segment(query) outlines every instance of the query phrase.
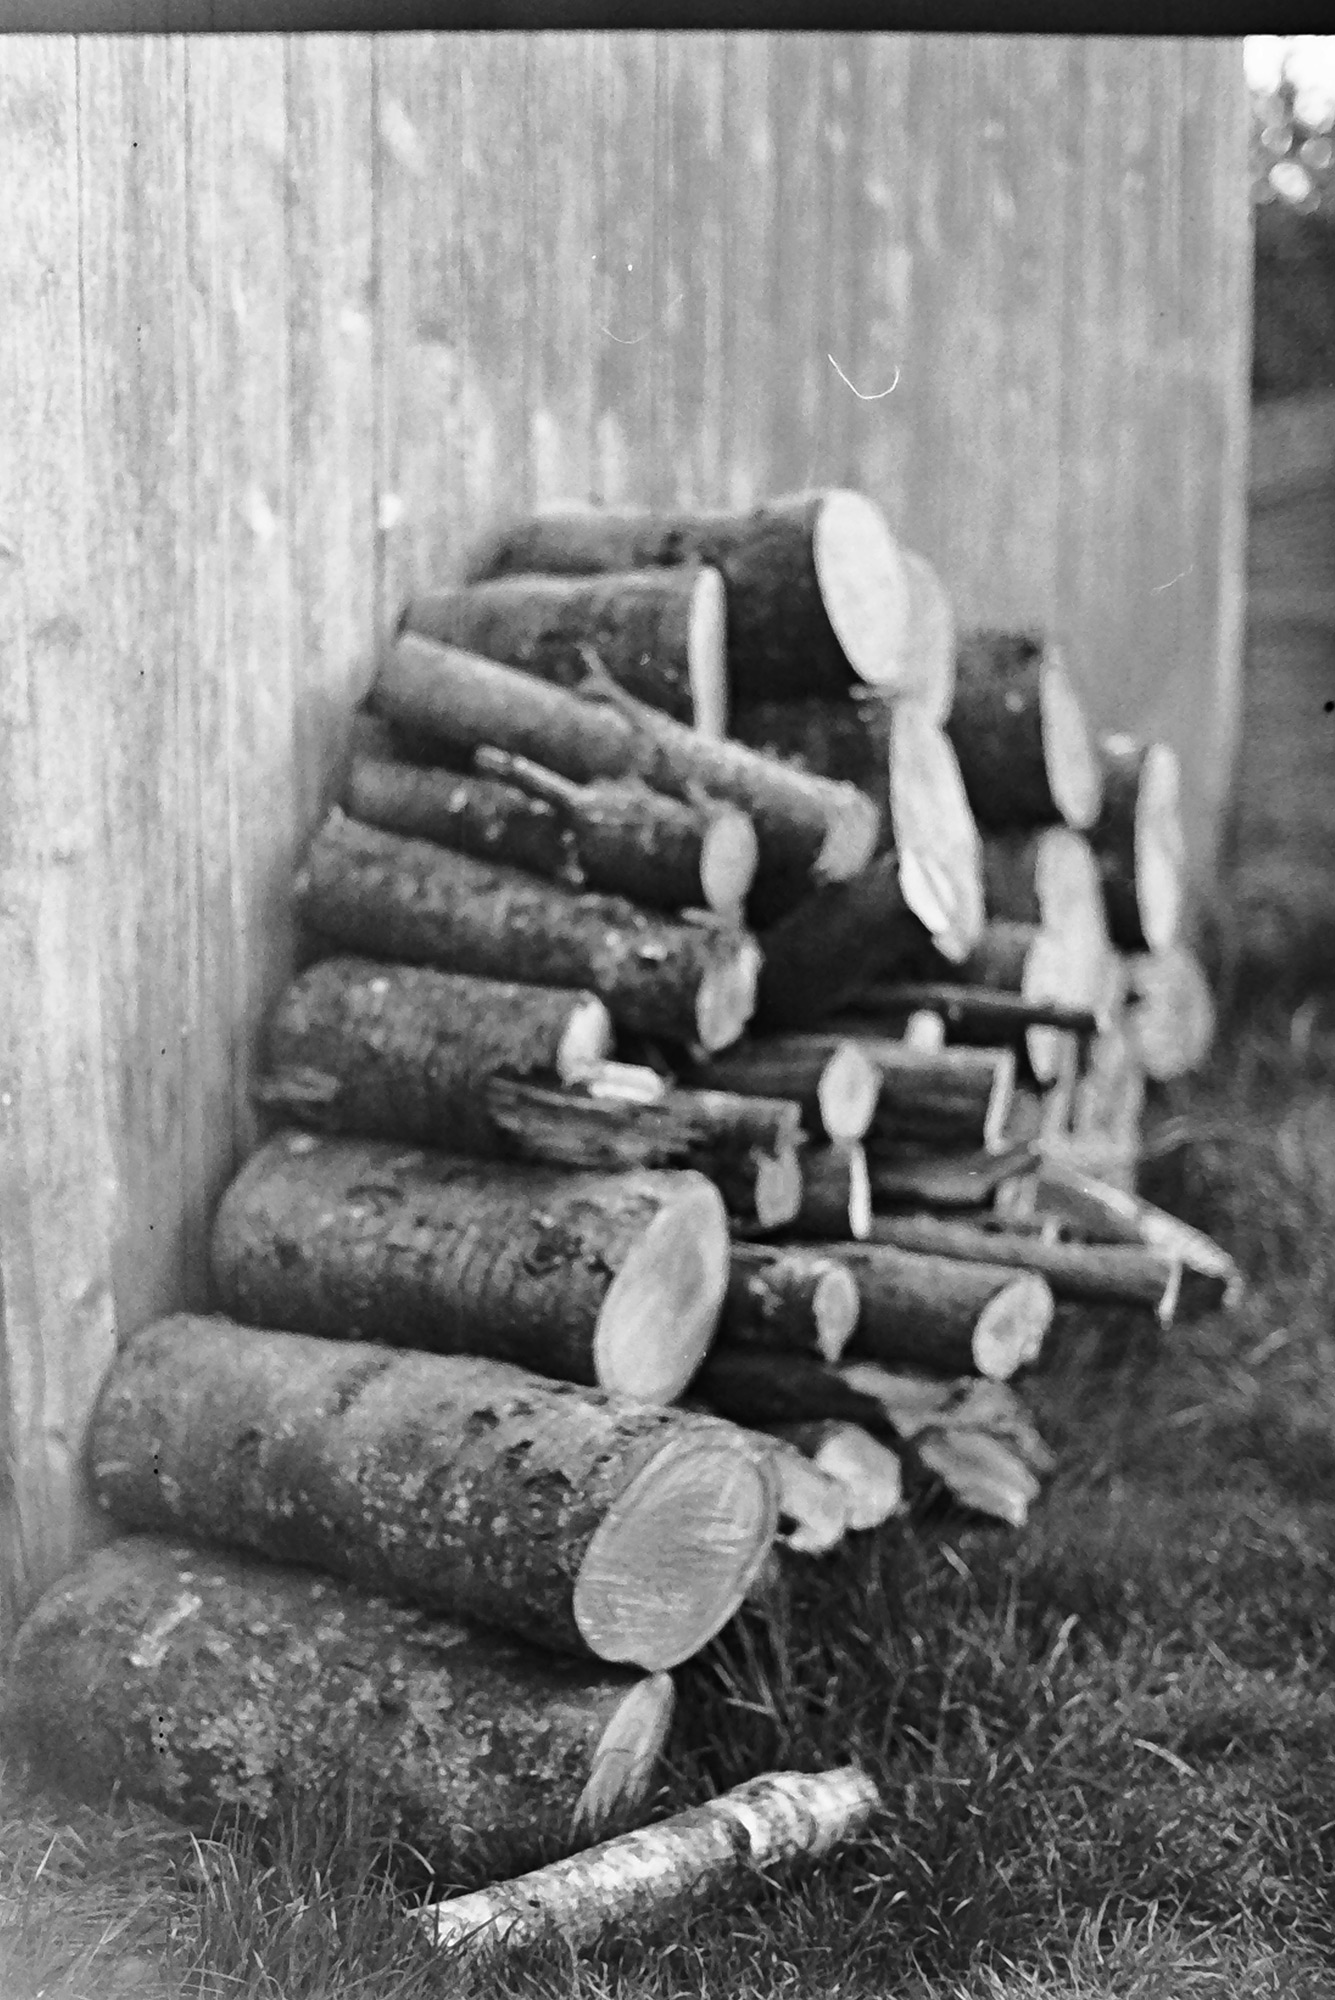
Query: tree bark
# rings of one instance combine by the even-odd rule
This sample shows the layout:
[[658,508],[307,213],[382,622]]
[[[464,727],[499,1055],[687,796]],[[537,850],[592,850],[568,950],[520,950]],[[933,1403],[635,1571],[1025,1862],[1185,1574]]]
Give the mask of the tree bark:
[[211,1264],[224,1308],[252,1324],[448,1353],[472,1352],[518,1363],[550,1376],[649,1400],[671,1401],[686,1384],[712,1336],[728,1279],[727,1219],[718,1191],[698,1173],[670,1170],[602,1175],[450,1157],[383,1143],[279,1133],[251,1157],[224,1195],[214,1222]]
[[652,789],[691,804],[707,798],[738,805],[752,820],[760,848],[755,893],[793,895],[793,885],[848,879],[863,868],[874,852],[879,828],[874,806],[854,787],[814,778],[729,740],[714,741],[635,700],[605,674],[591,670],[580,693],[548,685],[504,665],[406,633],[382,660],[369,699],[374,709],[398,725],[400,746],[407,730],[418,732],[426,759],[433,741],[471,752],[484,745],[528,760],[577,782],[640,779]]
[[849,1511],[848,1527],[855,1531],[874,1528],[901,1511],[903,1503],[903,1474],[900,1456],[858,1425],[826,1419],[773,1425],[770,1434],[797,1447],[822,1471],[844,1489]]
[[861,1302],[853,1273],[829,1256],[794,1246],[778,1247],[733,1241],[729,1282],[715,1345],[814,1354],[831,1363],[838,1361],[856,1325]]
[[183,1315],[143,1330],[121,1351],[105,1383],[90,1431],[90,1469],[100,1503],[127,1527],[231,1542],[277,1561],[302,1561],[366,1589],[390,1591],[431,1609],[498,1627],[553,1650],[662,1668],[686,1658],[732,1615],[761,1561],[775,1522],[773,1483],[741,1440],[699,1418],[553,1383],[502,1363],[345,1344]]
[[795,1102],[715,1091],[667,1090],[653,1104],[590,1093],[587,1089],[553,1089],[528,1080],[494,1075],[485,1092],[490,1117],[513,1157],[602,1171],[679,1164],[697,1169],[718,1188],[732,1217],[765,1228],[780,1228],[797,1214],[802,1198],[802,1180],[797,1151],[801,1138],[800,1112]]
[[297,1798],[350,1797],[371,1839],[405,1841],[443,1874],[470,1844],[534,1825],[567,1832],[637,1805],[646,1797],[673,1708],[671,1679],[545,1657],[534,1648],[388,1602],[316,1574],[148,1537],[131,1537],[100,1549],[45,1595],[18,1635],[6,1687],[9,1727],[46,1778],[100,1806],[113,1789],[154,1806],[208,1837],[220,1812],[272,1822]]
[[1059,1220],[1073,1235],[1086,1241],[1139,1245],[1180,1261],[1183,1268],[1183,1300],[1205,1309],[1236,1306],[1245,1292],[1242,1275],[1233,1257],[1207,1235],[1136,1194],[1106,1182],[1072,1164],[1047,1159],[1040,1170],[1036,1194],[1039,1214]]
[[613,1027],[605,1006],[592,994],[448,974],[426,967],[337,956],[312,965],[287,989],[265,1029],[265,1071],[252,1094],[268,1108],[324,1130],[406,1140],[460,1152],[495,1153],[501,1137],[487,1107],[486,1086],[496,1074],[553,1076],[567,1082],[585,1074],[610,1053]]
[[873,1224],[872,1241],[915,1252],[1034,1272],[1045,1278],[1056,1299],[1146,1306],[1154,1311],[1163,1327],[1173,1323],[1182,1270],[1178,1257],[1132,1247],[1045,1242],[1031,1233],[978,1229],[969,1224],[926,1214],[897,1216],[878,1215]]
[[1216,1013],[1210,985],[1198,955],[1187,944],[1177,943],[1157,952],[1132,954],[1126,961],[1129,1004],[1125,1023],[1132,1044],[1146,1075],[1159,1082],[1167,1082],[1201,1068],[1209,1053],[1216,1029]]
[[609,675],[638,699],[715,738],[726,733],[728,704],[725,646],[726,596],[722,576],[710,567],[688,566],[588,576],[512,574],[414,597],[406,606],[399,628],[505,663],[560,686],[577,688],[586,673],[582,647],[591,646]]
[[966,1151],[900,1150],[896,1155],[884,1150],[869,1170],[875,1209],[926,1205],[944,1208],[980,1208],[994,1200],[1005,1183],[1032,1174],[1036,1158],[1035,1149],[1027,1143],[993,1154]]
[[1081,831],[1092,826],[1098,814],[1101,794],[1101,766],[1081,705],[1057,650],[1035,634],[977,630],[963,634],[957,647],[955,696],[946,727],[957,754],[969,800],[980,823],[988,827],[1031,826],[1064,822]]
[[855,1039],[831,1033],[787,1033],[743,1041],[709,1063],[695,1066],[688,1074],[697,1085],[748,1095],[791,1099],[799,1105],[803,1130],[812,1139],[848,1144],[861,1139],[874,1115],[879,1088],[878,1073]]
[[1021,1268],[1000,1271],[938,1255],[901,1250],[880,1243],[831,1247],[828,1254],[854,1272],[862,1305],[850,1353],[891,1366],[920,1365],[948,1375],[976,1374],[1003,1381],[1037,1358],[1053,1316],[1053,1295],[1043,1279]]
[[757,947],[748,934],[716,917],[685,923],[647,914],[623,898],[576,892],[521,872],[359,824],[335,809],[316,836],[296,880],[299,913],[316,933],[345,948],[465,974],[592,991],[605,1001],[613,1018],[628,1027],[717,1049],[737,1039],[752,1011],[758,970]]
[[762,962],[754,1025],[763,1031],[810,1028],[851,1003],[869,982],[920,956],[929,938],[923,923],[904,900],[898,857],[884,854],[852,881],[830,885],[811,894],[779,922],[761,933]]
[[386,831],[422,839],[477,858],[502,862],[572,887],[589,887],[661,909],[706,908],[737,913],[755,876],[755,831],[740,809],[723,805],[691,806],[654,791],[637,780],[580,786],[525,761],[483,748],[473,754],[477,769],[490,775],[461,775],[380,758],[358,757],[352,765],[345,804],[351,817]]
[[871,1224],[872,1205],[866,1156],[860,1143],[807,1147],[801,1157],[802,1199],[797,1215],[787,1225],[787,1232],[795,1238],[832,1243],[866,1238]]
[[469,582],[520,573],[589,574],[703,562],[721,570],[726,585],[728,674],[734,706],[776,697],[838,696],[859,682],[903,686],[911,585],[901,554],[880,510],[860,494],[838,489],[782,496],[744,512],[655,513],[609,509],[569,509],[515,522],[477,543],[465,562]]
[[721,1899],[747,1872],[805,1855],[820,1855],[866,1827],[880,1803],[873,1781],[852,1766],[817,1774],[775,1773],[750,1781],[704,1804],[507,1883],[423,1908],[419,1916],[436,1944],[488,1949],[499,1943],[520,1947],[557,1933],[573,1948],[592,1942],[611,1924],[623,1936],[658,1917],[672,1901],[705,1905]]
[[857,1424],[878,1436],[894,1430],[880,1400],[845,1381],[843,1373],[807,1354],[713,1349],[692,1386],[692,1396],[722,1416],[743,1427],[762,1428],[779,1423],[833,1419]]
[[885,1150],[921,1141],[939,1147],[965,1147],[986,1151],[1000,1151],[1015,1087],[1015,1058],[1009,1049],[956,1047],[930,1051],[914,1049],[891,1037],[860,1037],[859,1047],[882,1076],[876,1111],[864,1143],[872,1162]]
[[1123,951],[1166,951],[1177,939],[1182,912],[1184,843],[1179,804],[1180,775],[1177,755],[1167,743],[1142,744],[1124,735],[1101,739],[1104,785],[1102,810],[1089,836],[1101,871],[1108,926],[1114,943]]
[[869,690],[842,699],[758,700],[738,709],[732,718],[731,733],[751,748],[824,778],[854,784],[874,802],[880,816],[881,846],[892,845],[890,814],[890,745],[893,701]]

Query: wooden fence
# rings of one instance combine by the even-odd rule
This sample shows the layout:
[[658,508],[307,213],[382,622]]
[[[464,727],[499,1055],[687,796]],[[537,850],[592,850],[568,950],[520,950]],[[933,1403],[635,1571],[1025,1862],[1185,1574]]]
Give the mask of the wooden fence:
[[1184,753],[1197,874],[1207,868],[1230,771],[1239,659],[1249,290],[1244,88],[1237,43],[931,36],[502,34],[374,37],[10,38],[0,43],[0,721],[0,1389],[0,1628],[92,1533],[77,1474],[83,1422],[117,1334],[206,1293],[204,1249],[211,1205],[253,1131],[245,1084],[258,1023],[292,959],[288,885],[299,846],[328,799],[373,642],[407,586],[445,571],[465,535],[498,508],[562,495],[726,503],[818,480],[860,485],[940,568],[965,619],[1036,620],[1063,629],[1097,719],[1170,735]]

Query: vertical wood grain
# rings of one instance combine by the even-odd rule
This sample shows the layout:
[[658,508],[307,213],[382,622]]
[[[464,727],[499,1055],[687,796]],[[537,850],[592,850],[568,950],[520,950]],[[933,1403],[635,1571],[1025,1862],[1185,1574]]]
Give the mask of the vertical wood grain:
[[70,37],[14,37],[0,59],[0,181],[6,195],[0,266],[7,321],[0,349],[0,795],[0,1452],[0,1641],[7,1641],[32,1600],[98,1532],[79,1472],[83,1427],[115,1345],[111,1247],[113,1194],[103,1075],[99,927],[104,894],[97,781],[106,722],[97,645],[99,609],[88,580],[81,356],[76,45]]
[[922,547],[920,511],[911,492],[910,440],[917,413],[940,395],[939,375],[930,356],[911,352],[913,281],[915,268],[917,163],[911,154],[906,111],[914,37],[904,34],[857,37],[851,61],[863,87],[856,114],[860,128],[858,152],[861,189],[858,229],[849,251],[859,270],[854,365],[840,364],[868,401],[859,404],[854,482],[882,507],[896,532],[913,548]]
[[664,138],[660,151],[663,190],[659,245],[659,321],[666,343],[661,454],[665,497],[674,505],[721,505],[725,498],[724,312],[731,275],[726,262],[724,156],[727,62],[723,35],[666,36],[660,42],[660,93]]
[[744,507],[777,489],[777,474],[771,463],[770,385],[773,378],[772,351],[776,337],[768,294],[776,216],[770,186],[775,153],[770,124],[770,80],[774,37],[762,34],[730,33],[725,44],[726,86],[724,112],[724,240],[727,283],[722,333],[724,460],[727,504]]
[[595,412],[594,496],[607,503],[644,501],[648,497],[658,453],[657,422],[665,336],[656,321],[659,252],[656,182],[658,155],[655,140],[657,36],[645,31],[622,31],[598,36],[594,45],[595,127],[598,137],[598,257],[594,312]]
[[528,213],[525,296],[531,343],[528,419],[532,496],[537,504],[590,498],[594,436],[595,310],[599,245],[596,230],[596,156],[593,97],[593,50],[590,37],[552,32],[533,36]]

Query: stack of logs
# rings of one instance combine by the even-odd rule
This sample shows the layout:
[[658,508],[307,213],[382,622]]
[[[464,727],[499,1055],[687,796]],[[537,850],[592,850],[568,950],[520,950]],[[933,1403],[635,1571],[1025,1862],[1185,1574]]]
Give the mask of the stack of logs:
[[965,1505],[1021,1525],[1053,1460],[1010,1380],[1040,1353],[1057,1301],[1120,1301],[1169,1322],[1187,1294],[1213,1304],[1237,1287],[1227,1255],[1132,1191],[1142,1090],[1200,1061],[1210,1036],[1209,992],[1182,942],[1175,760],[1166,746],[1094,741],[1056,648],[1032,635],[954,632],[945,593],[862,495],[833,491],[721,516],[553,512],[494,536],[456,585],[410,603],[378,666],[342,799],[304,857],[295,897],[315,949],[271,1018],[255,1097],[276,1124],[221,1201],[211,1247],[220,1316],[177,1316],[132,1338],[111,1369],[92,1427],[90,1462],[99,1501],[130,1531],[46,1597],[20,1636],[10,1706],[40,1759],[86,1788],[113,1780],[205,1825],[219,1803],[267,1814],[289,1787],[364,1775],[416,1850],[444,1866],[463,1827],[600,1820],[643,1800],[671,1718],[671,1676],[764,1584],[775,1546],[818,1553],[943,1486]]

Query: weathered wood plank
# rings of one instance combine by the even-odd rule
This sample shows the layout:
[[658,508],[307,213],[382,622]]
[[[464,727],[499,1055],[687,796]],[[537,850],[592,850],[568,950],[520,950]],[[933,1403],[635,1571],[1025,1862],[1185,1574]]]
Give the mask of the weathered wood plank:
[[725,43],[726,79],[724,143],[724,228],[727,292],[723,329],[724,453],[727,504],[743,507],[779,489],[771,455],[772,435],[768,391],[773,374],[772,352],[777,333],[769,316],[768,285],[776,221],[770,186],[775,151],[769,120],[770,72],[773,60],[773,36],[732,32]]
[[0,1282],[0,1645],[33,1600],[98,1533],[80,1476],[85,1421],[115,1347],[111,1249],[114,1195],[103,1072],[99,932],[104,895],[98,773],[107,722],[97,629],[98,604],[88,580],[80,298],[77,46],[69,37],[14,37],[0,59],[0,183],[6,191],[0,274],[7,319],[0,352],[0,799]]
[[657,38],[651,33],[615,32],[595,38],[595,128],[598,150],[598,282],[595,292],[595,440],[594,497],[607,503],[647,501],[657,460],[659,403],[664,334],[657,322],[657,151],[654,138]]
[[723,351],[725,307],[730,278],[726,263],[724,150],[727,56],[723,35],[663,36],[660,45],[663,198],[660,233],[660,292],[657,314],[667,343],[661,455],[665,496],[672,505],[721,505],[726,501]]
[[530,143],[527,167],[529,227],[525,249],[527,309],[531,329],[529,435],[532,494],[538,504],[591,497],[594,430],[595,308],[598,246],[595,209],[596,165],[593,114],[593,49],[589,37],[554,32],[533,36]]
[[928,356],[916,357],[910,351],[911,302],[917,240],[915,187],[918,164],[910,152],[908,112],[912,35],[873,35],[854,38],[851,61],[861,89],[852,114],[859,137],[857,153],[861,193],[857,235],[850,248],[860,276],[855,328],[845,315],[841,330],[851,358],[834,353],[864,401],[859,401],[855,483],[875,500],[907,545],[929,556],[920,506],[910,503],[910,439],[918,411],[940,395],[935,369]]

